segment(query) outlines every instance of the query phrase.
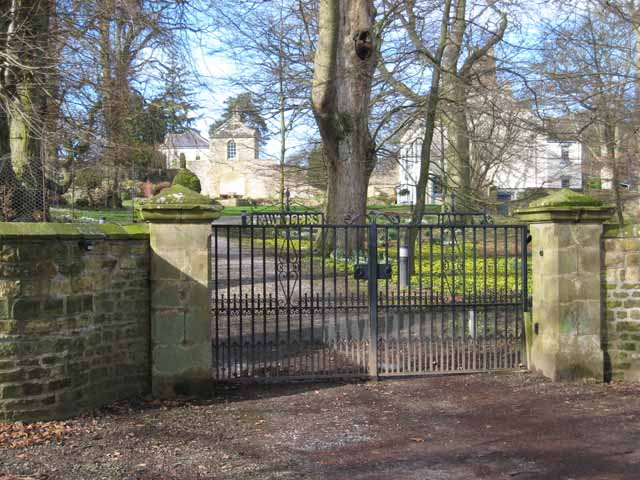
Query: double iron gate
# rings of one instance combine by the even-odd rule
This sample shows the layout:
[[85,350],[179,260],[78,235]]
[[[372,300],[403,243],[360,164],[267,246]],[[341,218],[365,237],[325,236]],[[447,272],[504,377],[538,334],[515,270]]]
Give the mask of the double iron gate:
[[214,225],[211,238],[210,275],[211,321],[214,378],[221,380],[237,379],[393,376],[480,371],[521,368],[525,362],[523,318],[528,299],[527,228],[521,225],[409,225],[394,223],[359,225],[331,225],[306,223],[298,217],[293,222],[251,222],[244,225]]

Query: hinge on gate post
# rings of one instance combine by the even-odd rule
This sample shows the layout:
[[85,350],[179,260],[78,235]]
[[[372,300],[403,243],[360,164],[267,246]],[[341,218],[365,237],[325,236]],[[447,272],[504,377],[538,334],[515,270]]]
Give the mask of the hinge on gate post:
[[[391,279],[392,275],[392,268],[391,264],[385,263],[378,263],[377,266],[377,279]],[[368,264],[356,264],[354,270],[354,278],[357,280],[369,280],[369,276],[368,271],[369,267]]]

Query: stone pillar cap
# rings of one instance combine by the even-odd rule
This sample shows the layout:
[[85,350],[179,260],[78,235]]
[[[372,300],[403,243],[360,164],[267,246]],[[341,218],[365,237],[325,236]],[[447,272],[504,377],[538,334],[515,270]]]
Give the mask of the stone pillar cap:
[[181,185],[173,185],[153,197],[139,209],[143,220],[153,223],[210,223],[214,220],[220,217],[223,207],[212,199]]
[[532,202],[528,208],[519,209],[514,212],[516,216],[529,223],[569,222],[578,223],[602,223],[611,217],[615,211],[614,207],[606,205],[600,200],[587,195],[564,188]]

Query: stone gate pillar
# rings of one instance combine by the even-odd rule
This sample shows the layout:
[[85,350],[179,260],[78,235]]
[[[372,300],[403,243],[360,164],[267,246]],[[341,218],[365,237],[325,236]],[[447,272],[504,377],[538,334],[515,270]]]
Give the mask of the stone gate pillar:
[[209,198],[180,185],[175,185],[154,197],[140,209],[142,218],[150,223],[151,268],[152,392],[157,397],[169,398],[179,394],[194,394],[210,388],[212,381],[212,365],[209,315],[208,276],[209,239],[211,232],[211,222],[220,216],[222,207]]
[[564,189],[531,203],[530,207],[516,212],[517,216],[529,223],[532,238],[533,298],[531,338],[527,339],[530,368],[554,380],[594,379],[603,382],[603,355],[601,333],[601,248],[602,222],[612,215],[613,209],[588,196]]

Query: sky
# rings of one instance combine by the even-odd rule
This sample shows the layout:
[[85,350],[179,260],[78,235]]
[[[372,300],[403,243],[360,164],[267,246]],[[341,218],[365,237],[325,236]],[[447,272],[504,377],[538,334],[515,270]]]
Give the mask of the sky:
[[[213,122],[221,117],[224,111],[224,103],[227,98],[243,92],[239,89],[231,86],[229,81],[235,73],[250,67],[221,53],[211,53],[219,49],[214,37],[210,35],[192,39],[193,48],[191,52],[194,69],[198,72],[198,78],[203,85],[196,93],[197,102],[200,107],[196,113],[197,119],[194,127],[207,139],[209,127]],[[554,18],[556,11],[553,7],[551,2],[544,0],[532,0],[524,4],[520,4],[513,12],[517,12],[518,19],[512,19],[520,24],[521,28],[519,32],[508,34],[505,40],[517,44],[537,36],[541,21],[548,21]],[[306,127],[292,132],[288,141],[291,151],[308,142],[309,137],[316,136],[316,132]],[[273,135],[262,149],[261,157],[278,159],[280,152],[279,135]],[[277,131],[278,125],[270,125],[272,130]],[[583,4],[583,0],[576,0],[576,6]]]
[[[194,66],[197,71],[199,80],[204,84],[196,93],[196,102],[200,107],[195,113],[197,119],[193,127],[207,139],[210,125],[224,114],[224,102],[228,98],[243,92],[229,85],[228,79],[233,77],[234,73],[240,69],[246,69],[247,65],[237,62],[220,53],[210,53],[215,50],[213,40],[202,39],[194,43],[192,51]],[[266,159],[278,160],[280,153],[280,143],[278,135],[273,135],[262,148],[261,158]],[[305,129],[300,129],[290,135],[289,144],[292,151],[303,143],[304,139],[308,139],[311,132]],[[277,130],[277,125],[269,125],[270,129]]]

